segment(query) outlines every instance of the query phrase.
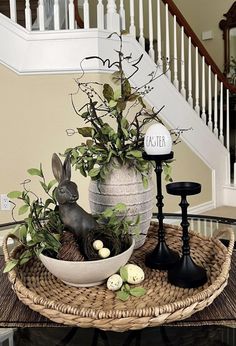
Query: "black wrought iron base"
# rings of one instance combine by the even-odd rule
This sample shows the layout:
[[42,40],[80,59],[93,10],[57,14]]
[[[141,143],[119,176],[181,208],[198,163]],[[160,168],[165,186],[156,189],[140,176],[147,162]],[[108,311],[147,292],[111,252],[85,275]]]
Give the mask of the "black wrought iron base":
[[153,269],[166,270],[173,267],[174,264],[179,260],[179,256],[178,253],[170,249],[169,248],[165,242],[164,240],[163,242],[159,242],[154,250],[150,253],[146,255],[145,261],[145,265],[148,267]]
[[182,212],[182,220],[181,225],[183,230],[183,234],[182,238],[183,242],[182,251],[182,257],[173,267],[169,269],[168,274],[168,279],[170,283],[176,286],[184,288],[195,288],[204,285],[207,281],[207,277],[206,270],[202,267],[198,266],[191,257],[190,252],[190,246],[188,230],[189,224],[188,220],[187,209],[189,205],[187,201],[187,196],[191,195],[195,195],[201,192],[201,184],[194,182],[176,182],[167,185],[166,188],[168,193],[173,195],[177,195],[181,196],[181,200],[180,205]]
[[179,287],[186,288],[195,288],[199,287],[203,285],[207,282],[207,274],[205,269],[195,264],[190,255],[185,255],[181,257],[181,258],[172,268],[168,270],[168,281],[172,284]]

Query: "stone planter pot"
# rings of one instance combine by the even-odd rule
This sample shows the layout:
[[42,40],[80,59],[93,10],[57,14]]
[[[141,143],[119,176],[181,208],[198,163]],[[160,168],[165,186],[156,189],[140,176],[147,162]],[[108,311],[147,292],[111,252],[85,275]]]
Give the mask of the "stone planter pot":
[[139,248],[144,244],[146,236],[152,216],[154,191],[151,177],[149,180],[148,188],[144,188],[142,180],[141,174],[133,168],[127,165],[123,165],[118,167],[112,167],[109,174],[104,182],[96,181],[91,180],[89,187],[89,201],[92,214],[98,214],[105,210],[108,207],[112,207],[118,203],[122,203],[126,204],[128,210],[127,217],[130,219],[136,219],[137,215],[140,215],[140,222],[139,226],[140,230],[140,235],[135,237],[135,248]]

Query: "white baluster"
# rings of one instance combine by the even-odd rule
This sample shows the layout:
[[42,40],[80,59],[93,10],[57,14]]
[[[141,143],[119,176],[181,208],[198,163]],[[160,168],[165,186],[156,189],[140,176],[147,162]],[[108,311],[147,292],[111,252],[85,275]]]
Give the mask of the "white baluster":
[[89,4],[88,0],[84,0],[83,8],[84,16],[84,28],[87,29],[90,27],[89,11]]
[[205,99],[206,101],[205,95],[206,91],[205,84],[205,58],[206,57],[202,56],[202,112],[201,116],[204,123],[206,124],[206,111],[205,113],[206,107],[206,103]]
[[160,6],[160,0],[157,0],[157,63],[162,73],[163,69],[162,53],[161,42],[161,23]]
[[[229,91],[227,88],[226,95],[226,135],[227,137],[226,140],[228,152],[230,149],[230,142],[229,121]],[[236,184],[236,164],[235,160],[236,154],[236,143],[234,142],[234,157],[233,174],[233,182],[235,186]],[[230,182],[231,181],[230,176],[229,177],[228,181]],[[235,134],[234,136],[234,140],[235,140]],[[230,173],[230,169],[229,167],[229,171]]]
[[44,4],[44,0],[39,0],[38,10],[39,20],[39,29],[40,31],[44,31],[45,29],[45,13]]
[[221,81],[220,86],[220,126],[219,139],[223,145],[224,143],[223,126],[223,84]]
[[10,17],[12,21],[17,22],[17,15],[16,4],[16,0],[9,0],[10,8]]
[[27,30],[31,31],[32,27],[32,17],[30,5],[30,1],[28,0],[26,0],[25,3],[25,26]]
[[[209,220],[210,223],[210,235],[212,237],[213,236],[213,232],[215,231],[215,228],[213,227],[214,225],[213,225],[213,221],[212,220]],[[213,230],[214,230],[214,231]]]
[[152,0],[149,0],[149,30],[149,54],[150,56],[154,61],[155,55],[153,47],[153,21],[152,4]]
[[130,0],[130,24],[129,33],[134,37],[136,37],[136,29],[134,21],[134,0]]
[[184,98],[186,98],[185,80],[185,62],[184,45],[184,28],[182,25],[181,30],[181,89],[180,91]]
[[208,236],[207,227],[207,220],[204,220],[203,223],[203,234],[204,236]]
[[69,0],[69,29],[71,30],[75,29],[75,13],[74,4],[74,0]]
[[119,12],[120,16],[120,24],[121,30],[125,30],[126,28],[126,21],[125,14],[124,1],[122,0],[120,0],[120,8]]
[[230,149],[230,134],[229,130],[230,126],[229,121],[229,89],[227,89],[226,92],[226,145],[228,152]]
[[97,25],[98,29],[104,29],[104,7],[103,2],[102,0],[98,0],[97,9]]
[[59,30],[60,28],[60,17],[59,2],[58,0],[54,0],[54,28],[55,30]]
[[234,178],[233,176],[234,185],[236,185],[236,162],[234,162],[234,167],[233,172]]
[[191,50],[192,46],[191,43],[191,37],[189,37],[188,44],[188,103],[192,106],[193,106],[192,89],[192,59]]
[[218,116],[218,112],[217,105],[218,107],[217,99],[218,95],[217,94],[217,76],[215,73],[215,77],[214,94],[214,133],[218,138],[218,122],[217,118]]
[[199,98],[199,70],[198,53],[198,47],[196,47],[195,50],[195,110],[199,117],[200,113]]
[[176,88],[179,89],[178,73],[177,56],[177,39],[176,22],[176,17],[174,14],[174,76],[173,83]]
[[190,227],[191,231],[194,231],[194,221],[191,217],[190,222]]
[[107,13],[105,17],[106,21],[106,29],[107,29],[113,32],[120,32],[120,17],[118,13],[117,14],[117,9],[116,5],[115,0],[108,0],[107,7]]
[[68,29],[69,28],[68,17],[68,0],[65,0],[64,4],[66,5],[64,5],[65,11],[65,29]]
[[145,48],[144,30],[144,26],[143,9],[143,0],[139,0],[139,31],[140,29],[139,38],[139,42],[142,47]]
[[168,4],[166,4],[165,6],[165,10],[166,28],[166,76],[170,79],[171,79],[170,62],[170,44],[169,27],[169,15]]
[[208,126],[211,131],[212,131],[213,126],[212,121],[212,93],[211,76],[211,67],[209,64],[208,71]]

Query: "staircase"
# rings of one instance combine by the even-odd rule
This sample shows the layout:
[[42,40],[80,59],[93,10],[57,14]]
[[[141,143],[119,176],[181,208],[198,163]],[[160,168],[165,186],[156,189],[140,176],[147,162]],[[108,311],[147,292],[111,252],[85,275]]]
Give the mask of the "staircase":
[[[26,23],[25,22],[25,0],[17,0],[17,4],[15,13],[16,15],[16,17],[15,22],[24,27],[25,27]],[[1,13],[7,17],[11,17],[10,11],[9,0],[1,0],[0,3],[0,13]],[[38,0],[31,0],[30,3],[31,12],[32,18],[32,22],[36,21],[37,15]],[[13,11],[12,14],[13,16]]]
[[[166,124],[173,128],[193,128],[193,130],[183,133],[182,138],[195,153],[205,162],[212,172],[213,201],[215,206],[226,204],[231,205],[236,205],[236,192],[230,177],[230,158],[229,95],[236,91],[227,81],[174,4],[172,0],[129,0],[129,9],[124,6],[125,2],[121,0],[116,2],[112,0],[105,1],[99,0],[90,4],[88,0],[83,0],[83,29],[78,29],[75,19],[74,1],[69,0],[65,9],[66,25],[62,24],[61,17],[60,1],[54,1],[53,10],[53,19],[54,27],[50,30],[45,29],[45,1],[39,1],[38,16],[39,30],[32,31],[30,24],[25,30],[23,21],[20,26],[11,9],[10,19],[5,13],[0,16],[0,37],[4,50],[0,50],[0,61],[19,74],[73,72],[77,71],[82,68],[79,62],[83,61],[83,71],[112,71],[107,66],[96,60],[85,61],[86,56],[99,56],[112,61],[116,58],[114,50],[119,47],[119,40],[114,36],[107,40],[109,33],[125,29],[129,31],[129,35],[124,36],[123,47],[125,54],[132,54],[132,58],[136,59],[142,55],[139,71],[130,79],[134,86],[145,83],[154,70],[159,76],[152,84],[158,95],[153,92],[147,95],[146,99],[150,105],[158,109],[165,105],[161,115]],[[33,7],[33,1],[25,1],[25,22],[28,23]],[[134,65],[126,63],[125,69],[127,74],[131,75],[134,70]],[[95,24],[90,21],[92,11],[97,11],[97,18]],[[143,7],[148,5],[148,20],[144,19]],[[16,54],[12,47],[25,47]],[[154,21],[156,21],[158,30],[154,31]],[[125,12],[129,12],[129,22],[127,18]],[[17,3],[11,0],[10,4]],[[162,33],[163,23],[165,28]],[[9,47],[8,42],[12,43]]]

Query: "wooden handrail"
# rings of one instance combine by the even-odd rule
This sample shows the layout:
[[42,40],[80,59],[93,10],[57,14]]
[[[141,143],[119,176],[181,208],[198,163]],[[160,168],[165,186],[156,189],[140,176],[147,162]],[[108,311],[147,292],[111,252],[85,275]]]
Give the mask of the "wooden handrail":
[[78,1],[74,0],[75,15],[75,19],[79,28],[84,28],[84,23],[82,19],[79,14]]
[[220,70],[201,42],[197,35],[194,32],[190,26],[185,18],[172,0],[161,0],[166,4],[168,4],[168,7],[171,14],[176,16],[176,20],[180,26],[183,26],[184,30],[184,31],[188,37],[191,37],[192,44],[196,47],[198,47],[198,50],[200,55],[205,57],[205,62],[209,65],[211,66],[212,72],[216,74],[218,78],[219,81],[222,82],[225,87],[232,93],[236,93],[236,87],[229,83],[227,79],[223,73]]

